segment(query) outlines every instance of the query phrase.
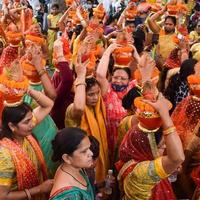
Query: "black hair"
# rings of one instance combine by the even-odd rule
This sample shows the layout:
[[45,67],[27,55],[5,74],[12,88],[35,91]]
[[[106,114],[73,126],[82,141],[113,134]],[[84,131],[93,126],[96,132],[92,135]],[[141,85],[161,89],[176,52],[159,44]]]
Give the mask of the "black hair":
[[165,96],[171,101],[174,106],[175,104],[174,99],[175,93],[178,89],[181,83],[187,81],[187,77],[192,74],[194,74],[194,67],[197,62],[195,59],[194,59],[191,58],[186,60],[181,64],[180,71],[178,74],[176,74],[170,78],[168,87],[166,89],[164,93]]
[[97,84],[98,85],[99,85],[98,81],[93,77],[88,77],[90,78],[86,78],[85,83],[86,81],[86,91],[87,91]]
[[23,120],[28,112],[32,111],[31,107],[27,104],[25,103],[23,103],[19,105],[14,107],[4,107],[3,111],[2,112],[2,128],[0,132],[0,139],[1,139],[5,137],[11,139],[13,139],[13,133],[9,126],[9,123],[12,123],[13,125],[17,125],[19,122]]
[[93,160],[97,159],[99,157],[100,147],[99,141],[93,136],[91,135],[90,134],[89,139],[91,144],[90,149],[93,154],[92,159],[93,157]]
[[0,42],[0,48],[3,48],[4,46],[3,42],[1,40]]
[[108,19],[106,21],[106,25],[108,25],[115,21],[117,18],[116,16],[110,15]]
[[195,12],[196,11],[200,11],[200,4],[198,3],[197,2],[195,6],[194,7]]
[[78,25],[77,25],[73,31],[76,33],[76,36],[80,35],[81,31],[83,30],[83,26],[80,24]]
[[53,4],[51,7],[52,10],[54,8],[59,9],[59,5],[57,4]]
[[70,128],[65,128],[59,131],[56,136],[54,140],[52,142],[53,153],[52,160],[55,162],[60,161],[61,163],[62,159],[62,155],[64,154],[68,154],[70,157],[73,153],[73,152],[77,150],[81,142],[87,135],[85,131],[79,128],[69,127]]
[[136,31],[135,32],[133,37],[134,39],[134,45],[136,49],[139,54],[143,52],[144,48],[145,37],[145,33],[143,29],[142,31],[142,29],[137,27]]
[[173,23],[175,26],[177,23],[177,21],[175,16],[172,16],[170,15],[165,17],[165,21],[166,23],[167,19],[170,19]]
[[137,97],[141,96],[141,89],[139,87],[135,87],[130,90],[129,91],[123,98],[122,101],[122,105],[125,109],[130,110],[133,104],[134,99]]
[[126,20],[125,22],[125,26],[134,25],[135,27],[135,25],[134,21]]
[[112,72],[112,76],[113,75],[115,71],[120,70],[122,70],[125,71],[128,75],[129,80],[131,77],[131,71],[129,67],[125,67],[121,68],[122,67],[115,67]]

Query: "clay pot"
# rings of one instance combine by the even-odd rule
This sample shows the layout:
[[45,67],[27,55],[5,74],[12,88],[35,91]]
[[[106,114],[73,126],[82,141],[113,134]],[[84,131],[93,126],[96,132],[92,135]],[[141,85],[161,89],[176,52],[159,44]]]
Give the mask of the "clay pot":
[[[40,76],[39,76],[37,71],[35,67],[31,64],[29,62],[23,61],[22,64],[23,71],[25,76],[33,83],[37,83],[40,82]],[[42,60],[42,65],[45,66],[46,62],[45,64],[45,60]]]
[[137,116],[137,117],[139,121],[142,125],[143,127],[148,129],[149,130],[153,130],[161,127],[162,123],[162,121],[160,117],[161,116],[156,115],[148,116],[145,117],[142,113],[138,113]]
[[167,10],[170,16],[171,15],[176,15],[178,11],[177,8],[177,6],[175,5],[169,5],[167,6]]

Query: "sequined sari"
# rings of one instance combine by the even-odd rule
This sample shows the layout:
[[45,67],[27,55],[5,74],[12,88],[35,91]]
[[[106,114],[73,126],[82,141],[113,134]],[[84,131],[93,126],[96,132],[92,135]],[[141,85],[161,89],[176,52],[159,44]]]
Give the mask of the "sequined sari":
[[135,126],[126,134],[121,144],[119,152],[120,160],[116,165],[116,166],[119,171],[118,179],[123,182],[124,198],[126,200],[139,200],[143,199],[162,200],[174,200],[175,198],[170,184],[167,178],[169,176],[165,172],[162,166],[161,157],[159,157],[157,151],[157,147],[155,141],[154,133],[147,134],[143,132],[136,126]]
[[184,149],[185,149],[191,140],[191,137],[192,139],[194,129],[200,119],[200,98],[195,96],[188,96],[179,103],[172,114],[172,119],[175,126],[176,126],[177,132],[179,135],[183,145]]

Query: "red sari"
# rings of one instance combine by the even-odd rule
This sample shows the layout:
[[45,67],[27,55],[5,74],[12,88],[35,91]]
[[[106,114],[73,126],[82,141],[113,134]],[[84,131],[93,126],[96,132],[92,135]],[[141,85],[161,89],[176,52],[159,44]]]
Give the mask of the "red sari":
[[184,150],[185,149],[191,140],[193,135],[194,128],[195,128],[197,124],[200,119],[200,98],[195,96],[188,96],[179,103],[176,107],[172,114],[172,118],[173,122],[176,127],[177,132],[179,135],[183,145]]
[[[134,160],[135,164],[130,167],[125,172],[122,176],[123,179],[131,172],[138,163],[145,161],[152,161],[155,159],[152,152],[149,141],[147,133],[144,133],[136,126],[126,134],[120,146],[119,154],[120,160],[117,164],[116,166],[119,171],[123,165],[129,161]],[[156,200],[172,200],[176,199],[173,192],[172,188],[167,178],[163,179],[155,185],[151,191],[151,198],[149,199]],[[131,171],[128,170],[131,169]]]

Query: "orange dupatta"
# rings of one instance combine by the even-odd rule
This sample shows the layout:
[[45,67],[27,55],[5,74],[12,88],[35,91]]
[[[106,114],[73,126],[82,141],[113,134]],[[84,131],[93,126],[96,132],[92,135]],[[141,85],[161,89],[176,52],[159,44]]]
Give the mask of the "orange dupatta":
[[87,135],[92,135],[99,141],[100,145],[100,153],[96,168],[96,179],[97,183],[101,183],[105,180],[109,164],[108,157],[108,150],[107,139],[105,121],[106,117],[106,113],[104,104],[102,98],[100,97],[94,109],[94,110],[90,108],[87,106],[85,106],[85,111],[82,117],[81,122],[81,126],[79,126],[89,134]]
[[[36,167],[35,166],[28,156],[22,149],[22,148],[18,142],[11,140],[7,138],[3,138],[0,142],[0,145],[8,149],[12,157],[13,162],[16,170],[16,174],[18,187],[19,192],[20,190],[29,189],[40,184]],[[30,144],[33,148],[39,161],[43,177],[44,180],[47,179],[47,169],[44,160],[42,152],[40,148],[35,139],[31,136],[27,136],[26,138],[29,142]]]

